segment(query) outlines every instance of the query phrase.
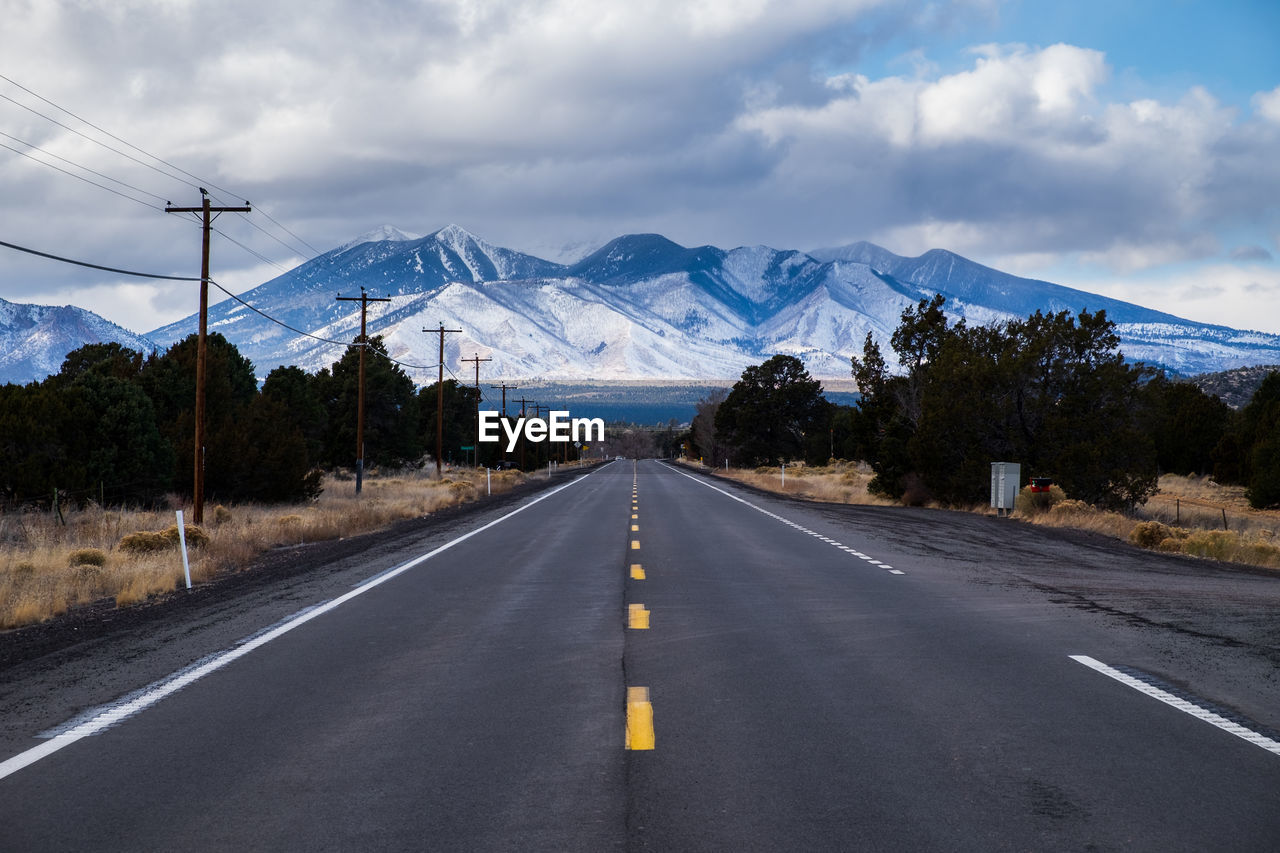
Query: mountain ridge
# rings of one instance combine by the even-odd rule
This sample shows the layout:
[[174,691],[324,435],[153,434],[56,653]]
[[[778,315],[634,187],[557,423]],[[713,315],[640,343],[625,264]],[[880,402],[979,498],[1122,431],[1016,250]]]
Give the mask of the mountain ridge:
[[[389,353],[424,384],[435,380],[439,341],[428,331],[440,325],[465,330],[446,339],[446,364],[452,374],[462,357],[490,358],[484,372],[491,378],[613,381],[730,379],[775,353],[800,357],[815,378],[848,379],[850,356],[858,354],[868,332],[878,339],[893,367],[887,343],[903,311],[939,292],[946,296],[948,315],[981,324],[1024,318],[1035,311],[1105,310],[1116,325],[1124,355],[1183,376],[1280,361],[1280,335],[1206,324],[1052,283],[1010,275],[938,248],[911,259],[864,241],[808,252],[757,245],[724,249],[713,246],[685,247],[659,234],[625,234],[569,263],[558,263],[492,244],[453,223],[420,237],[389,225],[378,227],[239,295],[262,314],[233,299],[211,306],[208,327],[233,341],[261,377],[277,366],[296,365],[312,372],[331,365],[360,331],[360,309],[355,302],[337,300],[364,292],[391,301],[368,304],[368,331],[385,338]],[[134,348],[172,345],[197,329],[194,314],[139,336],[118,327],[114,339]],[[64,353],[38,361],[17,356],[11,360],[26,382],[57,370],[65,352],[87,342],[63,335]],[[5,367],[3,352],[20,349],[24,332],[0,328],[0,371]]]
[[[322,255],[242,295],[245,299],[294,326],[346,341],[358,334],[358,309],[334,299],[339,289],[351,296],[360,286],[393,302],[369,307],[369,330],[386,337],[392,357],[408,364],[434,365],[439,353],[419,331],[442,323],[465,332],[446,341],[446,361],[474,355],[491,358],[491,376],[555,379],[692,379],[738,375],[745,367],[779,351],[799,356],[819,378],[844,378],[868,331],[885,343],[904,309],[941,291],[948,299],[948,313],[980,324],[1024,317],[1037,310],[1104,310],[1116,321],[1126,355],[1183,375],[1280,359],[1280,336],[1201,323],[1053,283],[1013,276],[938,248],[911,259],[864,241],[811,253],[765,246],[685,247],[657,233],[621,235],[572,263],[560,264],[491,244],[453,223],[418,239],[377,239]],[[210,327],[228,335],[263,372],[290,362],[312,371],[332,363],[340,352],[331,345],[296,339],[246,310],[220,304],[211,310]],[[149,333],[159,341],[175,341],[194,329],[194,315]],[[387,226],[376,235],[404,233]]]
[[58,371],[68,353],[87,344],[114,342],[147,354],[158,347],[151,339],[126,329],[90,311],[74,306],[50,306],[14,303],[0,298],[0,383],[25,383],[40,380]]

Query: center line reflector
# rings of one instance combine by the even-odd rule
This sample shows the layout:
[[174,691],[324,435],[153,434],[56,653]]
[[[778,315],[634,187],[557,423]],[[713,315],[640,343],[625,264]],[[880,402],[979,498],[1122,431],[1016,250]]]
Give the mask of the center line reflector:
[[653,725],[653,711],[648,687],[629,687],[627,691],[627,701],[625,745],[626,750],[654,750],[655,740]]

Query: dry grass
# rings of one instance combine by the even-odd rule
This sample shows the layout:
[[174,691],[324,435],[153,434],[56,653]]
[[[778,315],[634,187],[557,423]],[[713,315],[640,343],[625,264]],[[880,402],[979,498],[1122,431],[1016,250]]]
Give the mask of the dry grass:
[[[1207,477],[1162,476],[1159,493],[1135,516],[1101,511],[1080,501],[1070,499],[1055,485],[1049,507],[1034,506],[1029,494],[1020,494],[1015,517],[1032,524],[1090,531],[1157,550],[1280,569],[1280,510],[1261,511],[1250,509],[1242,487],[1221,486]],[[891,506],[893,502],[868,493],[867,485],[874,474],[862,463],[836,462],[819,468],[791,462],[787,465],[784,486],[781,468],[717,469],[712,473],[767,490],[827,502]],[[950,508],[993,515],[994,510],[980,505]],[[688,466],[710,471],[707,467],[685,461]],[[1223,530],[1224,513],[1229,529]]]
[[753,469],[712,469],[695,464],[690,465],[761,489],[825,502],[866,505],[888,505],[893,502],[870,493],[867,486],[874,474],[866,464],[837,461],[825,466],[808,466],[801,463],[788,463],[784,475],[781,467],[768,467]]
[[[174,513],[167,511],[111,511],[93,505],[79,511],[64,511],[65,526],[50,513],[26,511],[0,514],[0,630],[47,620],[71,608],[109,597],[122,607],[172,590],[184,581]],[[243,567],[257,555],[274,548],[333,539],[379,530],[399,520],[421,517],[446,506],[472,500],[485,494],[485,472],[452,468],[441,481],[426,471],[381,476],[374,471],[365,476],[363,494],[357,499],[350,479],[330,479],[318,500],[302,506],[217,505],[207,509],[204,528],[186,525],[189,559],[194,583]],[[504,492],[527,478],[518,471],[496,471],[491,473],[493,493]]]
[[[1277,537],[1280,526],[1280,511],[1257,511],[1249,507],[1242,487],[1222,486],[1205,477],[1166,475],[1160,479],[1160,491],[1136,517],[1098,511],[1077,501],[1064,501],[1048,512],[1026,517],[1031,523],[1091,530],[1155,550],[1280,569],[1280,548]],[[1224,517],[1228,529],[1223,529]]]

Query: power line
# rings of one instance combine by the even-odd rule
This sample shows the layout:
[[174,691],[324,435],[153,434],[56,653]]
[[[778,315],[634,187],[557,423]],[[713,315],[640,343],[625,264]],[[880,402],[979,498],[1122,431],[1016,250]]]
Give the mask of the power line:
[[287,268],[266,257],[255,250],[240,242],[220,229],[214,228],[212,230],[254,257],[284,273],[289,271]]
[[[295,246],[291,246],[282,239],[263,228],[251,219],[247,217],[243,217],[243,221],[269,238],[275,241],[288,250],[293,253],[306,256],[306,252],[299,252]],[[313,257],[322,253],[314,250],[307,244],[307,249],[314,252]],[[289,234],[288,229],[283,229]],[[259,209],[254,212],[262,212]]]
[[[145,278],[181,281],[202,281],[199,277],[165,275],[127,270],[73,259],[33,249],[4,241],[0,241],[0,246],[60,262],[119,274]],[[221,291],[228,297],[272,322],[300,335],[322,342],[342,346],[363,346],[363,344],[353,344],[349,342],[330,339],[315,335],[296,328],[270,315],[241,298],[211,278],[208,283]],[[412,365],[403,365],[425,370],[424,366]]]
[[[1,98],[91,142],[169,178],[198,189],[200,184],[214,189],[229,196],[239,197],[205,178],[201,178],[167,160],[141,148],[66,108],[24,86],[11,78],[0,73],[0,78],[42,102],[77,120],[87,126],[131,149],[166,166],[178,175],[167,172],[91,137],[84,133],[36,110],[6,95],[0,94]],[[311,252],[313,257],[324,254],[271,216],[265,211],[259,208],[256,210]],[[251,220],[245,219],[250,225],[280,243],[291,251],[297,251],[296,247],[292,247]],[[94,172],[103,178],[125,186],[130,186],[125,182]],[[130,188],[163,201],[162,197],[135,187]],[[109,187],[103,187],[91,181],[87,182],[111,191]],[[82,180],[87,180],[71,173],[67,173]],[[78,164],[73,164],[80,168],[92,171]],[[306,254],[304,251],[298,254]]]
[[[0,142],[0,146],[40,164],[114,194],[152,209],[158,209],[155,205],[101,184],[35,157],[29,153]],[[106,178],[110,181],[115,179]]]
[[317,249],[274,218],[259,206],[255,211],[261,214],[288,234],[312,252],[314,257],[324,254],[321,250]]
[[0,241],[0,246],[65,263],[126,275],[145,278],[184,281],[201,281],[200,277],[176,276],[140,272],[100,265],[68,258],[44,252],[3,241]]
[[4,94],[0,94],[0,98],[34,114],[90,142],[127,159],[137,164],[150,169],[166,177],[197,188],[196,184],[166,172],[159,168],[127,153],[111,146],[36,110]]
[[[130,189],[134,191],[151,197],[161,202],[166,202],[165,198],[102,173],[26,141],[13,136],[0,130],[0,135],[36,151],[102,178]],[[42,161],[36,160],[45,165],[50,165]]]
[[[0,78],[34,97],[118,142],[198,182],[202,182],[230,195],[235,195],[226,190],[202,179],[171,163],[123,139],[0,73]],[[4,99],[86,139],[131,160],[194,188],[198,188],[197,184],[167,173],[115,149],[33,109],[5,95],[0,95]]]
[[[0,246],[60,262],[125,275],[144,278],[180,281],[202,281],[199,277],[165,275],[123,269],[81,261],[41,251],[0,240]],[[269,321],[297,334],[323,343],[347,347],[364,347],[368,344],[326,338],[297,328],[267,313],[248,302],[214,280],[209,278],[208,283],[222,292],[231,299]],[[406,368],[418,370],[426,370],[440,367],[441,365],[418,365],[402,361],[386,355],[389,361]],[[457,379],[451,368],[443,366]]]

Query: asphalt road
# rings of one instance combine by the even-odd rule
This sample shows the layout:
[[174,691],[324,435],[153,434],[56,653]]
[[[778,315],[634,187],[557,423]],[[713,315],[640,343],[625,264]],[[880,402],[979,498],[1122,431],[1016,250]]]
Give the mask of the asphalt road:
[[[484,511],[458,529],[348,558],[357,585],[328,583],[318,595],[290,592],[305,610],[218,652],[190,644],[185,678],[140,694],[160,652],[103,646],[96,690],[124,700],[115,712],[91,708],[47,732],[32,684],[4,684],[0,767],[0,850],[630,850],[1259,850],[1280,850],[1280,578],[988,518],[928,511],[820,506],[766,496],[658,463],[623,461],[513,506]],[[49,668],[30,678],[58,685],[85,680],[87,652],[74,679]],[[183,658],[176,630],[163,660]]]

